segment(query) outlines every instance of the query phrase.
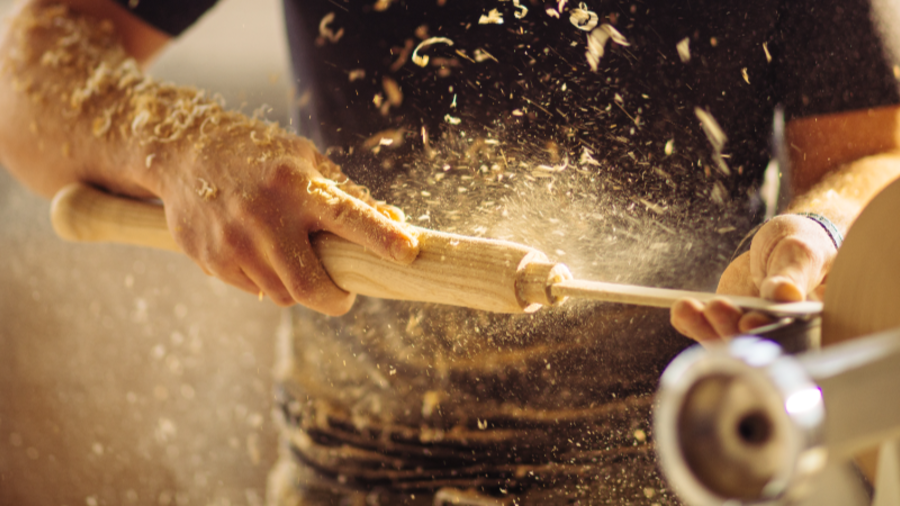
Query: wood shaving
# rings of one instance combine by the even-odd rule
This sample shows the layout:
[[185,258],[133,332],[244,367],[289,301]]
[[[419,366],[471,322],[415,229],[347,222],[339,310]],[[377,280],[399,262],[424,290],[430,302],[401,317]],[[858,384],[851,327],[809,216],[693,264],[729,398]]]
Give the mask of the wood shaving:
[[496,58],[485,50],[478,47],[473,53],[473,57],[475,62],[483,62],[490,59],[496,62],[498,61]]
[[559,12],[555,9],[551,7],[547,7],[545,10],[548,16],[559,19],[560,15]]
[[747,84],[750,84],[749,76],[747,67],[743,67],[741,70],[741,74],[743,78]]
[[513,0],[513,4],[516,9],[514,16],[518,19],[522,19],[526,17],[528,10],[525,6],[521,4],[519,0]]
[[394,107],[399,107],[403,101],[403,93],[397,82],[389,77],[385,76],[382,80],[382,84],[389,104]]
[[721,128],[719,124],[709,112],[696,106],[694,113],[700,121],[702,128],[714,150],[721,152],[727,140],[727,136]]
[[499,11],[495,8],[490,11],[487,15],[482,15],[479,19],[478,24],[497,24],[499,25],[504,23],[502,16]]
[[583,147],[581,155],[579,159],[579,163],[583,165],[591,165],[600,166],[600,164],[593,156],[593,151],[587,147]]
[[424,67],[428,65],[429,59],[429,55],[419,55],[418,52],[427,47],[436,44],[446,44],[452,46],[455,44],[451,39],[444,37],[432,37],[421,42],[413,51],[411,58],[413,62],[420,67]]
[[218,189],[202,178],[198,178],[198,180],[201,184],[201,188],[197,192],[200,197],[205,201],[213,200],[217,197],[218,193]]
[[690,47],[690,40],[687,36],[676,44],[676,49],[680,59],[683,63],[687,63],[691,60]]
[[380,12],[386,11],[391,5],[393,2],[393,0],[378,0],[373,6],[373,10]]
[[762,42],[762,47],[764,51],[767,63],[771,63],[772,59],[772,57],[768,49],[767,42]]
[[605,30],[601,29],[595,29],[588,34],[587,39],[587,45],[586,58],[592,71],[596,72],[598,68],[599,62],[605,52],[605,46],[606,42],[610,37],[609,33]]
[[348,76],[349,82],[353,82],[357,80],[360,80],[365,78],[366,73],[364,69],[354,69],[349,71]]
[[325,42],[337,43],[342,37],[345,29],[341,28],[336,32],[331,29],[330,24],[334,21],[335,15],[333,11],[328,13],[320,20],[319,27],[319,36],[315,42],[320,46],[325,44]]
[[404,142],[406,130],[402,129],[388,129],[376,133],[365,140],[362,145],[364,149],[373,149],[382,146],[388,146],[395,148],[402,146]]
[[595,28],[599,21],[599,17],[595,12],[591,11],[587,8],[586,4],[582,2],[579,7],[571,10],[569,20],[578,29],[589,32]]
[[710,198],[716,203],[722,205],[726,204],[728,193],[721,181],[716,181],[710,194]]
[[611,24],[603,23],[600,28],[606,32],[610,37],[614,43],[624,46],[630,46],[630,44],[624,36],[614,27]]
[[461,123],[461,119],[457,117],[451,116],[450,114],[446,114],[444,117],[444,121],[452,125],[458,125]]
[[536,166],[536,170],[548,172],[561,172],[568,168],[569,162],[566,156],[562,164],[553,166],[545,165],[540,165]]
[[407,61],[413,49],[413,39],[409,38],[404,41],[404,46],[392,48],[392,55],[395,50],[399,57],[391,64],[390,69],[393,73],[401,68]]
[[103,116],[95,118],[92,128],[92,132],[95,137],[103,137],[108,133],[112,125],[112,116],[114,112],[115,108],[108,108],[103,110]]
[[727,142],[727,137],[718,123],[709,112],[698,107],[695,107],[695,114],[701,122],[701,126],[709,141],[713,149],[713,158],[718,169],[725,175],[730,175],[731,171],[725,162],[722,155],[725,143]]
[[[40,104],[42,114],[57,114],[77,136],[93,138],[97,149],[104,149],[100,141],[145,148],[139,163],[148,169],[154,167],[158,146],[172,144],[171,148],[190,157],[205,158],[211,151],[227,159],[248,160],[247,170],[253,171],[257,162],[283,159],[293,165],[297,144],[301,140],[272,123],[224,109],[223,101],[194,88],[158,82],[142,73],[136,61],[130,58],[119,43],[112,24],[75,13],[64,6],[40,6],[24,9],[10,26],[10,39],[14,48],[3,62],[20,81],[34,84],[21,87],[21,93],[35,104]],[[342,190],[372,205],[368,190],[347,180],[338,167],[316,152],[316,166],[324,176],[342,182]],[[202,181],[197,193],[204,198],[214,198],[218,190],[210,183]],[[53,56],[44,56],[50,50]]]
[[437,154],[431,145],[427,131],[425,126],[422,126],[421,131],[422,140],[424,148],[426,155],[429,159],[433,159]]

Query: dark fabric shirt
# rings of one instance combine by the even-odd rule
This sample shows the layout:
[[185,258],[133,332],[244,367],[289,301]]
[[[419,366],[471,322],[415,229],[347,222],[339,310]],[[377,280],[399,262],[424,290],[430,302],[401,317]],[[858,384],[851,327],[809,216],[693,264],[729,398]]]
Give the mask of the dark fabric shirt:
[[204,0],[176,1],[168,0],[114,0],[149,24],[170,35],[177,36],[181,34],[206,12],[216,4],[218,0]]
[[[769,160],[773,115],[780,104],[788,119],[898,103],[896,64],[879,30],[892,24],[863,0],[819,1],[608,0],[588,2],[600,29],[606,23],[622,36],[605,40],[595,72],[587,59],[589,33],[569,21],[578,3],[570,1],[558,18],[547,14],[560,3],[522,0],[528,14],[511,1],[455,0],[285,0],[285,15],[294,63],[297,113],[293,124],[378,197],[404,207],[414,225],[518,241],[539,248],[583,278],[710,290],[738,241],[759,214],[754,192]],[[296,309],[291,372],[283,378],[280,394],[296,458],[338,487],[404,490],[474,487],[491,494],[520,494],[520,505],[580,499],[599,504],[672,503],[663,494],[650,499],[645,490],[660,487],[647,441],[650,397],[663,366],[688,342],[669,329],[667,311],[602,304],[571,304],[530,315],[505,316],[431,305],[361,299],[348,316],[333,319]],[[177,12],[184,3],[141,1],[136,12],[171,34],[187,23],[147,13],[151,4],[161,12]],[[502,16],[503,24],[478,23],[494,9]],[[454,43],[419,47],[429,37],[444,37]],[[416,47],[431,60],[423,67],[411,60]]]

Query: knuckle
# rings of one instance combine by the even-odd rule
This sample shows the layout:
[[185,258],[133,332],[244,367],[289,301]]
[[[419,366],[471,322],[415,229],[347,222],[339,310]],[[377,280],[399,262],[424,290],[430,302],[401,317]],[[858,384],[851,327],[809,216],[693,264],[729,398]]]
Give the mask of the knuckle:
[[807,241],[802,238],[791,236],[782,239],[776,249],[780,254],[787,255],[793,260],[797,262],[810,262],[818,259],[818,251]]
[[271,297],[274,303],[280,307],[289,307],[294,305],[295,303],[294,299],[287,294],[273,294],[269,297]]
[[351,219],[356,214],[356,206],[348,199],[343,199],[335,198],[327,208],[327,212],[330,219],[335,222],[339,222]]
[[296,275],[291,277],[287,282],[288,289],[297,301],[308,301],[316,291],[316,283],[307,276],[298,276]]
[[245,249],[246,241],[245,234],[243,228],[237,225],[227,225],[222,227],[220,234],[221,247],[227,250],[241,251],[241,250]]

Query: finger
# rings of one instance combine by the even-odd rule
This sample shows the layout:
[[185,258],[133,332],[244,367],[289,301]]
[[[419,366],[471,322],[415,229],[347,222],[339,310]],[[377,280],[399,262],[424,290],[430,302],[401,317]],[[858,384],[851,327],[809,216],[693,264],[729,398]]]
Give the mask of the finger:
[[801,278],[799,282],[805,284],[806,276],[801,272],[796,272],[789,276],[778,275],[765,278],[760,288],[760,293],[762,297],[770,300],[786,302],[796,302],[805,300],[805,292],[792,277],[797,278]]
[[740,333],[746,333],[751,331],[756,328],[768,325],[774,322],[774,319],[763,313],[756,311],[751,311],[744,314],[740,319],[738,326]]
[[695,299],[683,299],[678,301],[671,307],[670,314],[671,322],[674,328],[684,335],[699,342],[719,340],[720,336],[713,328],[707,320],[703,313],[704,305]]
[[722,274],[716,292],[718,294],[724,294],[746,296],[758,296],[759,292],[757,287],[750,276],[750,252],[745,252],[733,260],[726,268]]
[[338,189],[332,181],[315,179],[310,182],[308,190],[312,196],[313,214],[320,220],[316,228],[329,231],[373,251],[379,256],[405,264],[412,262],[418,254],[418,241],[405,225],[395,222],[372,207]]
[[825,255],[808,242],[792,237],[787,237],[780,240],[773,249],[766,263],[766,276],[760,286],[760,292],[763,297],[772,300],[791,302],[804,300],[807,294],[815,289],[820,283],[824,276]]
[[836,253],[835,247],[829,236],[821,226],[802,216],[783,215],[774,218],[758,231],[751,246],[751,277],[759,287],[761,296],[772,300],[785,301],[802,301],[821,284]]
[[730,337],[739,334],[738,322],[743,314],[741,310],[726,300],[722,299],[715,299],[707,303],[703,311],[703,315],[709,324],[719,337]]
[[261,291],[260,287],[249,278],[240,267],[238,267],[228,272],[213,272],[212,275],[224,282],[256,296]]
[[245,263],[242,267],[243,272],[258,288],[256,292],[250,292],[258,295],[261,292],[268,297],[276,304],[282,307],[288,307],[297,303],[294,298],[273,268],[269,264],[268,260],[258,259],[256,261]]
[[404,212],[400,208],[384,203],[380,202],[376,202],[375,207],[379,212],[395,222],[402,223],[406,222],[406,217]]
[[808,294],[807,298],[810,300],[820,301],[824,301],[824,297],[826,288],[828,283],[824,282],[820,284],[814,289],[812,293]]
[[300,234],[290,243],[284,242],[278,243],[270,256],[271,265],[289,294],[290,299],[309,308],[331,316],[340,316],[349,311],[354,301],[355,296],[339,288],[329,277],[312,248],[306,233]]

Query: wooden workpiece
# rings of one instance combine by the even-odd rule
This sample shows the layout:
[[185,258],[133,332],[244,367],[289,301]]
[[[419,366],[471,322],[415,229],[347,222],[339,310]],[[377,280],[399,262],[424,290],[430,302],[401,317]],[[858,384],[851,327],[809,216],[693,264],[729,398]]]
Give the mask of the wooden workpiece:
[[[558,304],[570,297],[610,302],[661,307],[670,307],[677,300],[689,297],[705,302],[715,298],[725,298],[739,307],[758,310],[781,316],[794,316],[818,313],[822,309],[819,302],[806,302],[782,304],[753,297],[719,296],[707,293],[575,280],[565,265],[551,262],[541,251],[516,243],[465,236],[412,227],[419,240],[419,255],[410,265],[402,265],[379,257],[362,247],[330,233],[318,233],[312,239],[313,246],[325,269],[336,285],[349,292],[380,298],[438,303],[502,313],[532,312],[544,305]],[[181,251],[168,231],[163,208],[159,205],[113,196],[77,183],[61,190],[54,199],[51,214],[54,227],[60,237],[75,241],[109,241]]]

